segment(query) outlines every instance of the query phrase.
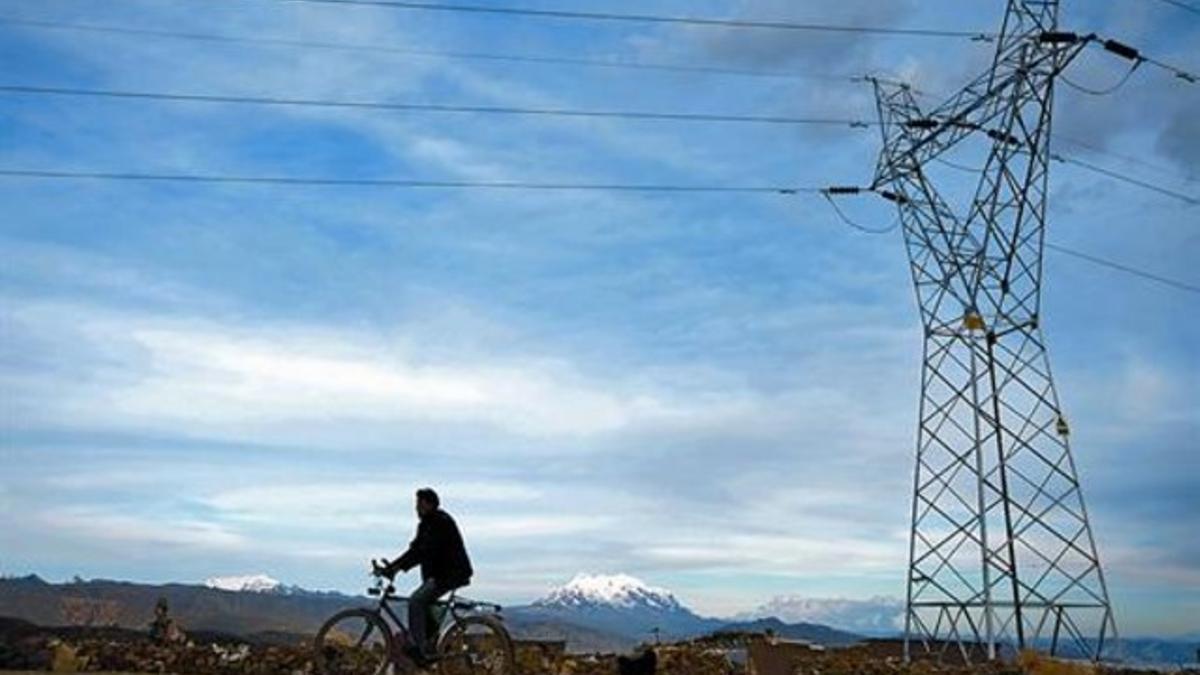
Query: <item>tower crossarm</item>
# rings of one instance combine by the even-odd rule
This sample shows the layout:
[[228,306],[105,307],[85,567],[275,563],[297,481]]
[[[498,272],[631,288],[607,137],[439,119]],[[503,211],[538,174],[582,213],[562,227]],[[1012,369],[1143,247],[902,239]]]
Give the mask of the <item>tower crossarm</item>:
[[[1002,44],[997,54],[996,65],[978,76],[927,114],[912,114],[913,109],[891,111],[895,118],[883,144],[893,147],[893,162],[879,165],[870,187],[876,189],[890,185],[947,151],[974,133],[985,133],[993,142],[1014,145],[1018,151],[1023,150],[1023,139],[995,128],[996,121],[1004,115],[1012,96],[1022,88],[1033,70],[1052,77],[1062,72],[1096,36],[1033,29],[1006,45]],[[876,81],[877,88],[890,89],[901,88],[907,85]]]

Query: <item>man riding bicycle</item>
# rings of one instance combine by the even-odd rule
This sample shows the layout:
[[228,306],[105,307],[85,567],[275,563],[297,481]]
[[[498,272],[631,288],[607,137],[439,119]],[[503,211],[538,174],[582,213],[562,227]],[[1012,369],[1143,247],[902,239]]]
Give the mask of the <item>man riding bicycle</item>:
[[[434,601],[455,589],[469,585],[473,570],[460,532],[453,518],[440,507],[440,499],[432,488],[424,488],[416,491],[416,510],[419,522],[416,535],[405,552],[392,562],[376,568],[377,573],[393,578],[398,570],[406,572],[419,564],[423,583],[410,595],[408,607],[408,627],[412,640],[408,655],[419,664],[430,661],[436,649],[433,645],[437,638],[435,621],[431,611]],[[429,635],[429,625],[434,625],[434,635]]]

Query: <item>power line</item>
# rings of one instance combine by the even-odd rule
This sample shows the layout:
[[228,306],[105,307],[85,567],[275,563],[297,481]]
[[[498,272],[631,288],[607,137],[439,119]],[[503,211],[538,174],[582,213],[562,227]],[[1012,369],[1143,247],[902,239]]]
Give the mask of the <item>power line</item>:
[[1071,164],[1117,180],[1168,196],[1193,206],[1200,205],[1200,198],[1188,195],[1144,181],[1127,176],[1123,174],[1076,159],[1052,153],[1051,158],[1062,163]]
[[1195,72],[1181,68],[1151,57],[1143,57],[1143,62],[1153,65],[1172,74],[1178,79],[1182,80],[1191,84],[1195,84],[1200,81],[1200,77]]
[[[1059,162],[1072,164],[1080,168],[1091,171],[1146,189],[1178,199],[1190,205],[1200,204],[1200,198],[1190,196],[1140,180],[1132,178],[1108,169],[1055,153],[1051,157]],[[938,163],[966,173],[977,174],[983,172],[982,168],[963,165],[940,157],[936,157],[932,159]]]
[[1200,294],[1200,286],[1191,284],[1145,271],[1128,265],[1107,259],[1101,258],[1049,242],[1044,243],[1046,248],[1101,266],[1136,276],[1181,290]]
[[[680,64],[601,60],[539,55],[525,55],[429,50],[387,46],[260,37],[252,37],[170,31],[87,24],[79,24],[0,17],[0,23],[36,28],[55,29],[240,44],[254,44],[288,47],[387,53],[402,55],[557,65],[724,75],[860,82],[865,77],[848,74],[840,75],[686,65]],[[1186,182],[1200,182],[1200,178],[1182,175],[1177,170],[1139,158],[1117,153],[1086,141],[1058,134],[1056,139],[1101,155],[1154,170]],[[933,96],[937,94],[913,89],[914,93],[924,96]],[[1113,89],[1087,92],[1096,94],[1109,93]],[[1119,84],[1123,83],[1133,71],[1131,69]],[[887,81],[877,76],[871,76],[882,81]]]
[[[1185,182],[1200,182],[1200,177],[1184,175],[1175,169],[1161,164],[1109,150],[1095,143],[1063,134],[1055,133],[1053,138],[1055,142],[1064,142],[1086,150],[1092,153],[1109,157],[1125,162],[1151,169]],[[934,91],[923,90],[910,86],[910,91],[923,98],[936,100],[948,98],[946,94]],[[954,166],[966,170],[973,170],[968,167]],[[943,161],[941,163],[950,165],[951,163]]]
[[609,118],[693,122],[746,123],[786,125],[815,125],[866,128],[877,123],[861,120],[809,117],[736,115],[728,114],[593,110],[579,109],[514,107],[367,101],[340,101],[336,100],[177,93],[49,87],[26,85],[0,85],[0,91],[15,94],[153,100],[195,103],[359,109],[367,109],[432,113],[456,113],[570,117],[581,118]]
[[[1192,196],[1143,180],[1130,177],[1124,174],[1058,153],[1050,153],[1051,159],[1090,171],[1179,200],[1191,206],[1200,204],[1200,197]],[[1125,161],[1143,165],[1156,170],[1173,174],[1176,173],[1159,165],[1142,161],[1131,157],[1107,151],[1093,144],[1065,137],[1059,137],[1059,139],[1097,153],[1111,156]],[[966,173],[982,173],[985,168],[968,166],[935,156],[933,161]],[[1175,176],[1189,182],[1196,182],[1195,178]]]
[[[1134,178],[1129,177],[1114,171],[1056,153],[1052,153],[1051,158],[1062,163],[1068,163],[1083,169],[1097,173],[1180,200],[1190,205],[1200,204],[1200,198],[1194,197]],[[966,173],[977,174],[983,172],[982,168],[963,165],[940,157],[934,157],[933,160],[938,163]]]
[[1200,82],[1200,78],[1193,72],[1146,55],[1136,48],[1114,39],[1105,39],[1094,34],[1086,36],[1076,36],[1070,33],[1064,33],[1063,36],[1073,36],[1077,39],[1085,41],[1088,45],[1102,49],[1123,59],[1130,61],[1135,69],[1142,64],[1148,64],[1170,73],[1178,79],[1193,84]]
[[[1067,143],[1095,154],[1110,157],[1117,160],[1150,169],[1184,182],[1195,183],[1200,182],[1200,177],[1181,174],[1178,170],[1159,163],[1151,162],[1141,158],[1109,150],[1095,143],[1063,134],[1056,133],[1053,138],[1055,142]],[[925,98],[946,98],[942,94],[911,88],[914,93]],[[979,169],[958,165],[938,157],[938,162],[965,171],[979,171]],[[1077,164],[1086,169],[1081,162]]]
[[919,37],[954,38],[977,40],[990,40],[995,36],[990,33],[958,30],[856,26],[778,21],[763,21],[641,14],[630,14],[490,6],[481,5],[422,2],[411,2],[403,0],[272,0],[278,2],[296,2],[313,4],[384,7],[407,10],[484,14],[552,19],[663,24],[677,24],[710,27],[871,34]]
[[1176,169],[1129,155],[1112,151],[1090,142],[1061,134],[1056,134],[1053,139],[1058,142],[1064,142],[1093,153],[1113,158],[1123,162],[1129,163],[1159,172],[1185,182],[1193,183],[1200,182],[1200,177],[1183,175],[1179,173]]
[[1081,93],[1094,96],[1107,96],[1113,94],[1127,84],[1137,69],[1139,64],[1135,63],[1132,67],[1127,70],[1125,74],[1112,84],[1104,87],[1091,87],[1074,82],[1064,74],[1059,74],[1059,79],[1064,82],[1067,86]]
[[[1130,184],[1178,199],[1188,204],[1193,205],[1200,203],[1200,199],[1180,193],[1136,179],[1131,178],[1119,173],[1055,153],[1052,158],[1063,163],[1069,163],[1081,168],[1123,181]],[[936,156],[933,161],[961,171],[974,174],[982,173],[982,168],[962,165]]]
[[[1057,142],[1063,142],[1099,155],[1107,156],[1124,162],[1148,168],[1182,181],[1190,183],[1200,182],[1200,177],[1184,175],[1172,168],[1136,157],[1108,150],[1095,143],[1061,134],[1056,134],[1053,139]],[[1190,204],[1195,203],[1196,198],[1125,176],[1055,152],[1052,158],[1064,163],[1071,163],[1081,168],[1099,173],[1182,200]],[[942,158],[935,158],[939,163],[967,172],[977,172],[983,169],[960,165]],[[927,98],[945,98],[944,94],[910,88],[915,94]],[[1102,95],[1108,92],[1097,91],[1092,93]],[[1066,79],[1060,74],[1059,79]]]
[[547,55],[532,55],[424,49],[378,45],[262,37],[254,37],[135,28],[105,25],[82,24],[0,17],[0,23],[37,29],[62,30],[106,34],[140,36],[206,42],[388,54],[433,58],[439,58],[629,70],[640,70],[715,75],[854,82],[863,79],[858,75],[844,75],[715,66],[639,61],[618,61]]
[[825,197],[827,201],[840,221],[848,227],[866,234],[875,235],[880,235],[887,234],[898,228],[900,224],[900,220],[898,216],[888,225],[880,227],[875,227],[863,225],[847,216],[841,208],[837,205],[836,201],[826,194]]
[[1157,0],[1164,4],[1170,5],[1183,10],[1200,15],[1200,7],[1186,3],[1182,0]]
[[[863,120],[777,116],[752,116],[717,114],[632,111],[605,111],[595,110],[405,103],[264,97],[86,89],[0,84],[0,92],[34,95],[75,96],[213,104],[225,104],[385,110],[430,113],[503,114],[510,115],[553,116],[583,118],[612,118],[662,121],[844,126],[852,128],[865,128],[878,124]],[[1057,153],[1051,156],[1057,161],[1069,164],[1194,205],[1200,204],[1200,198],[1195,197]]]
[[[364,109],[436,113],[496,114],[589,118],[612,118],[662,121],[844,126],[851,128],[865,128],[878,124],[863,120],[777,116],[751,116],[716,114],[633,111],[613,111],[495,106],[479,106],[309,99],[109,90],[101,90],[0,84],[0,92],[31,95],[74,96],[195,103],[307,107],[346,109]],[[1067,156],[1054,154],[1053,159],[1091,171],[1180,200],[1190,205],[1200,204],[1200,199]]]
[[[211,184],[244,184],[249,185],[413,189],[464,189],[578,191],[599,192],[770,194],[783,195],[812,194],[828,195],[831,188],[804,186],[641,184],[617,183],[576,183],[509,181],[476,181],[344,178],[228,175],[220,174],[174,174],[143,172],[109,172],[11,169],[0,169],[0,177],[7,178],[45,180],[92,180],[130,182]],[[1182,290],[1200,293],[1200,287],[1149,272],[1127,265],[1047,242],[1048,248],[1112,269],[1120,271]]]
[[756,185],[710,185],[540,182],[516,181],[479,181],[302,177],[199,174],[174,174],[143,172],[112,172],[0,169],[0,177],[60,180],[92,180],[142,182],[166,182],[224,184],[248,184],[294,186],[365,187],[426,189],[486,189],[509,190],[596,191],[637,192],[778,194],[787,195],[819,192],[821,188]]

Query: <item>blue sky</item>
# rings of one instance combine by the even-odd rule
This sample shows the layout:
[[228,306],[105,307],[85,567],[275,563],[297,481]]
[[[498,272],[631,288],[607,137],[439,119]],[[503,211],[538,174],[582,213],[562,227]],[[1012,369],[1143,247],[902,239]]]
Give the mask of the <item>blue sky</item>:
[[[873,237],[848,229],[812,197],[459,191],[0,181],[0,427],[0,572],[165,581],[259,572],[313,588],[358,589],[367,557],[394,553],[412,534],[411,491],[434,484],[463,525],[479,572],[475,592],[502,600],[529,600],[580,571],[630,573],[675,590],[686,603],[711,614],[745,611],[778,595],[863,598],[902,595],[921,337],[899,232]],[[269,2],[0,0],[3,17],[260,37],[784,70],[826,78],[742,77],[503,63],[0,26],[3,83],[316,98],[874,118],[870,89],[829,75],[895,72],[932,91],[948,91],[988,62],[988,46],[974,42],[531,20]],[[425,114],[52,98],[0,95],[0,164],[6,167],[316,176],[698,184],[854,184],[868,179],[879,146],[876,132],[851,129]],[[1195,633],[1200,612],[1200,374],[1198,297],[1048,252],[1044,318],[1060,395],[1071,418],[1076,459],[1124,633]],[[1055,131],[1155,165],[1139,166],[1063,145],[1061,151],[1196,195],[1200,164],[1200,91],[1147,67],[1110,98],[1060,91]],[[1050,240],[1199,285],[1197,209],[1067,165],[1054,167]],[[1001,3],[746,0],[742,2],[529,2],[522,5],[980,30],[997,28]],[[1163,2],[1065,3],[1064,26],[1119,37],[1169,61],[1200,67],[1200,20]],[[1098,52],[1078,62],[1073,79],[1098,87],[1120,76],[1122,64]],[[892,220],[883,204],[851,204],[852,216],[874,224]]]

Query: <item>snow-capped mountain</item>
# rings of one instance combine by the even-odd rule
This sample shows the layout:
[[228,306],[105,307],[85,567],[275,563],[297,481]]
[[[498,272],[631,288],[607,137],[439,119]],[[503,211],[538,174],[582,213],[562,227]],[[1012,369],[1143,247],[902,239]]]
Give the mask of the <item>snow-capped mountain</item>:
[[625,574],[611,575],[600,575],[578,574],[566,584],[554,589],[545,597],[534,602],[535,606],[555,608],[589,608],[602,607],[626,609],[646,609],[669,612],[686,611],[673,594],[664,589],[651,586],[636,578]]
[[633,643],[651,638],[656,632],[663,638],[695,635],[716,629],[724,622],[699,616],[683,605],[670,591],[652,586],[634,577],[625,574],[609,575],[578,574],[565,585],[553,589],[544,597],[527,606],[513,609],[519,620],[531,623],[554,622],[622,636]]
[[207,588],[233,592],[278,595],[324,597],[346,597],[336,591],[315,591],[306,589],[297,585],[286,584],[265,574],[260,574],[217,576],[206,579],[203,584]]
[[279,581],[264,574],[253,574],[251,575],[219,576],[207,578],[204,583],[205,587],[221,590],[240,592],[282,592],[288,589]]
[[601,634],[612,636],[626,648],[658,637],[666,640],[696,637],[720,630],[760,632],[769,630],[783,637],[808,640],[824,644],[847,644],[857,641],[861,636],[808,622],[788,623],[773,617],[747,616],[742,621],[699,616],[684,605],[668,590],[653,586],[627,574],[607,575],[579,574],[564,585],[553,589],[547,595],[528,606],[509,608],[505,613],[519,630],[544,637],[566,636],[568,640],[578,643]]
[[809,598],[793,596],[780,596],[771,600],[752,611],[739,616],[740,619],[755,619],[775,617],[786,622],[800,622],[821,624],[866,635],[892,636],[903,629],[904,602],[897,598],[879,596],[864,600],[832,598]]

